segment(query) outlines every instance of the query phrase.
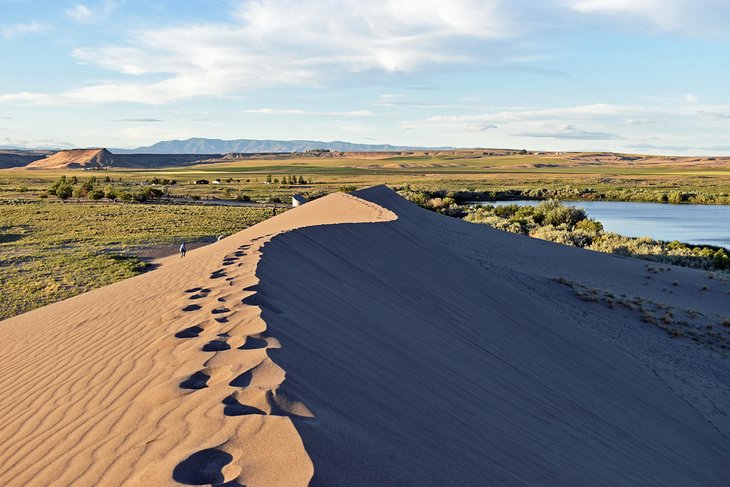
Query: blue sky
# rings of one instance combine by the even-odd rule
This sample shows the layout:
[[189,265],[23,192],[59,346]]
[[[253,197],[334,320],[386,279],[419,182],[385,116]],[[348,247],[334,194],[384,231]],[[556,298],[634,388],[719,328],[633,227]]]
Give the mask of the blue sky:
[[110,0],[66,1],[0,0],[0,146],[37,147],[137,147],[161,140],[193,137],[307,139],[436,146],[503,147],[555,150],[600,150],[676,154],[730,154],[730,2],[717,0],[369,0],[194,1]]

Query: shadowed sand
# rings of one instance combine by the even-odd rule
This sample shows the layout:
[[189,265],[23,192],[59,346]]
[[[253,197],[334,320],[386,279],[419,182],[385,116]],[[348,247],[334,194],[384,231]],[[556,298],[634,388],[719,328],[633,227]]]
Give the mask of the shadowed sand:
[[314,469],[289,415],[312,415],[305,406],[282,396],[277,390],[286,373],[269,358],[269,351],[280,346],[260,316],[259,304],[268,300],[257,297],[255,272],[263,244],[276,234],[309,225],[384,221],[396,217],[389,210],[341,193],[324,198],[189,254],[184,260],[176,256],[165,259],[158,270],[0,322],[0,485],[48,486],[53,485],[195,485],[228,482],[232,485],[307,485]]
[[712,314],[730,313],[721,283],[706,292],[698,291],[704,273],[674,267],[671,278],[696,291],[663,297],[660,278],[647,285],[642,262],[538,241],[437,215],[406,202],[386,188],[378,187],[351,195],[328,195],[188,255],[163,259],[161,269],[0,323],[0,485],[231,485],[264,486],[327,485],[725,485],[730,477],[729,368],[719,358],[698,353],[626,313],[576,299],[570,290],[552,279],[562,277],[607,290],[673,301]]

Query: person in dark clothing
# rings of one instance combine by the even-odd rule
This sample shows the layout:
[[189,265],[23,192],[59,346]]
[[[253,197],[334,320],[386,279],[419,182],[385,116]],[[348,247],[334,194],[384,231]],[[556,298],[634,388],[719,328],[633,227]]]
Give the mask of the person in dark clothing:
[[186,246],[187,245],[183,242],[180,247],[179,250],[181,257],[181,258],[186,256],[186,250],[187,252]]

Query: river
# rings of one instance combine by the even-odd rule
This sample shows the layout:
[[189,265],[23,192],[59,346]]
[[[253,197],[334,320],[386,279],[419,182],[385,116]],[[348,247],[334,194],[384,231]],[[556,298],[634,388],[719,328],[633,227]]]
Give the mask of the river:
[[[730,206],[724,205],[665,204],[606,201],[562,201],[565,204],[584,208],[590,218],[600,221],[604,226],[605,230],[632,237],[641,237],[646,236],[659,240],[671,241],[676,240],[691,244],[720,246],[730,249]],[[519,201],[475,202],[471,204],[502,206],[511,204],[526,205],[537,205],[541,201]]]

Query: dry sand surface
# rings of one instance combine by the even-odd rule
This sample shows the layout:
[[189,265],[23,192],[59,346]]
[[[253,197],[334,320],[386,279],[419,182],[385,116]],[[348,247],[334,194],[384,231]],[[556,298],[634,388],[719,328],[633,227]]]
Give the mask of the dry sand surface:
[[[704,316],[730,316],[727,281],[716,281],[704,292],[705,273],[676,268],[647,282],[644,262],[555,245],[452,219],[417,208],[382,186],[350,195],[335,194],[314,201],[187,255],[163,259],[161,269],[0,322],[0,485],[245,485],[250,486],[501,485],[727,485],[730,474],[730,371],[728,359],[685,340],[674,340],[629,312],[578,299],[572,290],[554,280],[559,277],[585,286],[695,309]],[[668,294],[666,280],[680,281],[679,289]]]

